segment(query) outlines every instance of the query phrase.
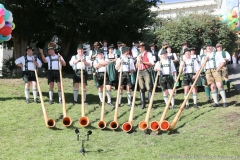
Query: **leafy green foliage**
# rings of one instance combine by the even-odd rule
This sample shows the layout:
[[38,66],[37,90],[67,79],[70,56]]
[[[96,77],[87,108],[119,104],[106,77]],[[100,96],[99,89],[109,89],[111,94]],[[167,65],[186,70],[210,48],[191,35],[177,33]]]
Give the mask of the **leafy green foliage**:
[[[151,13],[149,8],[156,5],[161,0],[97,0],[80,0],[82,1],[66,0],[61,1],[57,0],[26,0],[22,1],[14,0],[3,0],[2,3],[13,13],[14,21],[16,28],[13,32],[14,42],[14,55],[19,56],[24,53],[24,47],[32,41],[34,42],[39,41],[49,41],[53,35],[57,35],[61,40],[60,44],[62,47],[62,51],[65,56],[67,56],[71,47],[75,48],[76,45],[80,42],[88,42],[91,44],[95,41],[101,41],[106,38],[111,43],[116,43],[119,39],[125,43],[129,44],[136,39],[140,39],[144,29],[145,28],[153,23],[153,19],[155,15]],[[17,45],[23,45],[18,47],[16,47]]]
[[205,13],[193,13],[191,14],[180,14],[175,18],[169,19],[169,21],[158,27],[155,33],[158,36],[157,39],[159,42],[166,41],[172,46],[175,51],[179,51],[181,47],[181,42],[187,41],[189,46],[196,46],[199,50],[207,42],[211,41],[214,45],[219,42],[223,44],[227,51],[231,52],[234,49],[236,38],[235,34],[227,27],[227,25],[218,20],[216,16]]
[[18,68],[17,67],[15,64],[15,58],[9,56],[8,58],[4,59],[3,59],[2,74],[4,76],[11,76],[14,69]]

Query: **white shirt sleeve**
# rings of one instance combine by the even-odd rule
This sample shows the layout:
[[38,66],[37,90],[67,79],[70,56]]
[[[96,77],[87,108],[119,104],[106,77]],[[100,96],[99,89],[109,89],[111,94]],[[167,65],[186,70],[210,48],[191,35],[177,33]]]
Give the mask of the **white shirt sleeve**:
[[175,52],[174,54],[173,52],[174,60],[178,60],[178,58]]
[[153,66],[154,64],[154,62],[152,54],[150,52],[146,52],[148,53],[147,57],[148,56],[149,61]]
[[92,61],[91,61],[89,56],[86,56],[86,62],[91,64],[89,65],[91,66],[87,66],[90,67],[92,66]]
[[155,70],[160,69],[160,62],[158,61],[155,65],[154,70],[157,71]]
[[226,58],[230,61],[231,61],[231,57],[229,53],[226,51],[225,50],[226,54]]
[[194,69],[195,71],[193,72],[196,72],[200,70],[200,66],[198,62],[196,61],[198,60],[194,60]]
[[23,65],[26,64],[22,61],[24,61],[24,56],[20,57],[15,60],[15,63],[16,65],[22,63]]
[[75,58],[76,60],[75,56],[72,56],[71,60],[69,62],[70,66],[74,67],[72,66],[76,65],[74,63]]
[[41,68],[42,66],[42,62],[37,58],[38,67]]
[[129,63],[130,67],[130,71],[132,70],[136,70],[135,69],[134,63],[132,59],[130,59],[130,65]]
[[131,51],[132,51],[132,55],[134,59],[135,58],[138,56],[138,51],[136,47],[133,47]]
[[171,61],[171,70],[172,74],[171,72],[172,76],[175,71],[176,73],[176,69],[174,64],[172,60]]

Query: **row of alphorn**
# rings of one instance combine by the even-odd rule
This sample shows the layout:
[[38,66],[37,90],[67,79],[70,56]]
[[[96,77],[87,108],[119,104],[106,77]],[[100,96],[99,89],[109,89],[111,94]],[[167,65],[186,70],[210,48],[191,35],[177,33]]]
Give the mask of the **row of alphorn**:
[[[150,129],[153,131],[172,131],[174,128],[191,93],[194,85],[196,84],[197,80],[207,61],[206,58],[196,76],[196,78],[194,82],[182,104],[174,119],[171,124],[165,119],[169,108],[170,103],[176,88],[176,83],[174,84],[172,93],[170,94],[169,98],[162,115],[159,121],[153,121],[150,123]],[[134,110],[136,95],[139,73],[139,68],[137,71],[136,81],[132,100],[132,104],[131,108],[128,122],[125,122],[122,126],[122,130],[129,133],[132,129],[132,124],[133,120]],[[146,115],[145,120],[139,123],[139,129],[143,130],[143,131],[148,129],[149,125],[148,125],[155,92],[157,84],[157,81],[159,73],[156,76],[156,77],[151,97]],[[71,118],[67,116],[66,108],[66,104],[64,94],[62,79],[62,72],[61,65],[59,62],[59,67],[61,86],[62,99],[63,111],[63,115],[62,124],[66,127],[71,126],[72,122]],[[55,127],[56,122],[52,119],[48,119],[40,87],[37,72],[35,68],[35,72],[40,99],[45,122],[45,125],[49,128]],[[83,92],[83,73],[81,69],[81,98],[82,114],[79,120],[79,124],[84,127],[88,126],[90,121],[85,115],[85,110]],[[106,87],[103,88],[103,100],[101,112],[101,117],[98,123],[98,128],[102,129],[106,128],[106,124],[104,120],[105,97]],[[120,104],[116,103],[114,117],[113,121],[109,124],[110,129],[115,130],[118,128],[118,108]],[[120,90],[122,74],[122,64],[120,67],[120,74],[117,95],[117,103],[119,100]],[[105,87],[106,81],[106,69],[104,75],[104,85]],[[180,79],[181,73],[179,72],[176,82]]]

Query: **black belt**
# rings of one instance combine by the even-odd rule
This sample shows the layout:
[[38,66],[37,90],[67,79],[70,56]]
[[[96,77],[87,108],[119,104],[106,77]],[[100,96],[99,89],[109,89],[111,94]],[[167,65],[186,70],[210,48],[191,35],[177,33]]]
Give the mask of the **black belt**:
[[161,75],[164,76],[171,76],[169,75]]
[[[81,69],[76,69],[76,71],[81,71]],[[85,71],[84,69],[83,71]]]
[[206,71],[211,70],[215,71],[217,69],[212,68],[210,69],[206,69]]

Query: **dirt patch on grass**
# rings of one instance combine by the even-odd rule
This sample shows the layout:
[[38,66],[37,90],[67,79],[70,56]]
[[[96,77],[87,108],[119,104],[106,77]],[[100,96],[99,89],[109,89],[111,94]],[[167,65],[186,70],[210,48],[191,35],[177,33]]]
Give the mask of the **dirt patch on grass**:
[[227,130],[239,129],[240,127],[240,113],[234,112],[229,112],[231,113],[226,113],[226,115],[224,115],[220,118],[223,119],[225,123],[223,124],[223,128]]

